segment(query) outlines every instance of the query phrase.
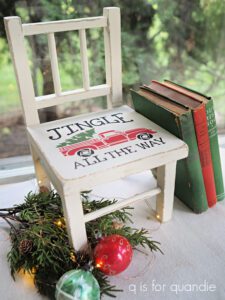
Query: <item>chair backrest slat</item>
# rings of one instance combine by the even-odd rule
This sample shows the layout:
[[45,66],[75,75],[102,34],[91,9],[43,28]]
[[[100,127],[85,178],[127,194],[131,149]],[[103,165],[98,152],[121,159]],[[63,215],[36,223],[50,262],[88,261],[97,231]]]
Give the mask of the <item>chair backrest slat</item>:
[[58,97],[61,93],[61,84],[59,72],[58,61],[56,47],[55,38],[54,33],[48,33],[48,41],[49,53],[51,65],[53,82],[54,86],[55,93]]
[[120,9],[115,7],[113,8],[104,8],[103,15],[107,18],[108,22],[108,26],[104,30],[105,55],[106,75],[106,83],[111,86],[112,89],[111,94],[107,98],[108,107],[117,106],[122,105],[122,77],[121,54],[121,40]]
[[88,61],[87,49],[86,34],[86,30],[84,29],[80,29],[79,31],[80,45],[81,63],[82,67],[83,83],[83,87],[85,90],[89,90],[90,86],[89,70]]
[[28,63],[28,59],[25,47],[24,40],[21,23],[21,19],[18,17],[8,17],[4,19],[6,30],[7,37],[8,39],[12,57],[18,85],[25,122],[27,125],[31,125],[38,124],[39,120],[38,111],[36,110],[34,89],[31,74]]
[[[25,120],[27,125],[39,124],[38,109],[45,108],[70,102],[104,96],[107,96],[107,104],[108,108],[118,106],[122,104],[122,82],[121,59],[121,50],[120,13],[120,9],[115,7],[104,8],[103,16],[99,17],[70,20],[45,22],[41,23],[25,24],[22,25],[19,17],[9,17],[5,18],[5,26],[16,73]],[[55,33],[67,31],[71,31],[78,30],[79,32],[83,88],[70,91],[62,91],[58,62],[55,38]],[[46,34],[48,38],[48,44],[52,73],[54,88],[54,94],[39,96],[35,96],[33,84],[27,54],[25,48],[24,36]],[[86,34],[86,29],[101,27],[104,31],[105,62],[106,76],[106,83],[101,85],[91,86],[89,72],[88,56]]]
[[59,21],[55,21],[36,23],[32,23],[24,24],[22,25],[24,37],[25,36],[43,34],[70,31],[78,30],[83,29],[88,29],[102,27],[106,27],[107,25],[107,20],[106,18],[101,16],[102,17],[95,17],[76,19]]

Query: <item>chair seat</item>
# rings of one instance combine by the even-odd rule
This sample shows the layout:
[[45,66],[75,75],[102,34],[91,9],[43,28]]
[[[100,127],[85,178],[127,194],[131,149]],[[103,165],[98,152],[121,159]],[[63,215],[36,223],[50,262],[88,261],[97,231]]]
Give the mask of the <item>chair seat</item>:
[[131,162],[137,162],[147,158],[152,157],[154,162],[160,165],[157,157],[162,160],[162,164],[166,163],[164,158],[169,157],[169,161],[173,160],[170,155],[174,155],[174,161],[185,157],[187,153],[187,147],[185,143],[157,125],[144,117],[126,105],[118,108],[76,117],[72,117],[51,122],[35,126],[28,127],[28,134],[35,149],[42,154],[42,158],[48,162],[48,167],[53,168],[58,177],[64,180],[71,180],[89,175],[93,175],[104,170],[110,170],[116,167],[127,165]]

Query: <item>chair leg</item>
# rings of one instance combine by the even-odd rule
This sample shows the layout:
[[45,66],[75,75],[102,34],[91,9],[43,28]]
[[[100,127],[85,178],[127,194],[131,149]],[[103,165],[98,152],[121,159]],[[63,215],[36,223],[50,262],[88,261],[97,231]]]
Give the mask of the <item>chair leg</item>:
[[80,193],[81,192],[75,191],[71,188],[69,192],[65,190],[64,189],[62,197],[62,202],[66,224],[70,242],[73,247],[76,251],[82,250],[86,250],[88,243],[85,224],[84,219],[83,208]]
[[50,190],[51,189],[50,180],[49,180],[47,175],[42,166],[39,158],[34,148],[34,147],[31,146],[31,152],[34,164],[35,171],[36,177],[40,191]]
[[157,195],[156,204],[156,209],[157,217],[161,222],[165,222],[170,220],[172,217],[174,198],[175,179],[176,171],[176,160],[175,162],[171,162],[163,166],[157,168],[157,183],[159,187],[160,187],[162,191],[161,193]]

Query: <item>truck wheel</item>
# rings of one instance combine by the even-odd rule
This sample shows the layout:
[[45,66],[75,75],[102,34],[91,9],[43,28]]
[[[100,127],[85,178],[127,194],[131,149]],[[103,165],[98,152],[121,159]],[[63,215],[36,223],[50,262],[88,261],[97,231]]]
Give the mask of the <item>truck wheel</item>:
[[94,150],[86,148],[86,149],[79,150],[77,153],[78,156],[83,157],[88,157],[94,154]]
[[143,140],[148,140],[152,138],[154,136],[148,133],[141,133],[143,134],[139,134],[138,133],[137,138]]

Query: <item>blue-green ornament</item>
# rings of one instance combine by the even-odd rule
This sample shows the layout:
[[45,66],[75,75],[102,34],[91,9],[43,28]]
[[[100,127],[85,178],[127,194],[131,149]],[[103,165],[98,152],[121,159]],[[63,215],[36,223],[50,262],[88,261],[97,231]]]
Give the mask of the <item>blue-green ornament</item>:
[[100,298],[100,288],[98,282],[91,272],[82,270],[78,269],[80,270],[72,270],[65,273],[59,280],[56,285],[56,289],[55,296],[57,300],[99,300]]

